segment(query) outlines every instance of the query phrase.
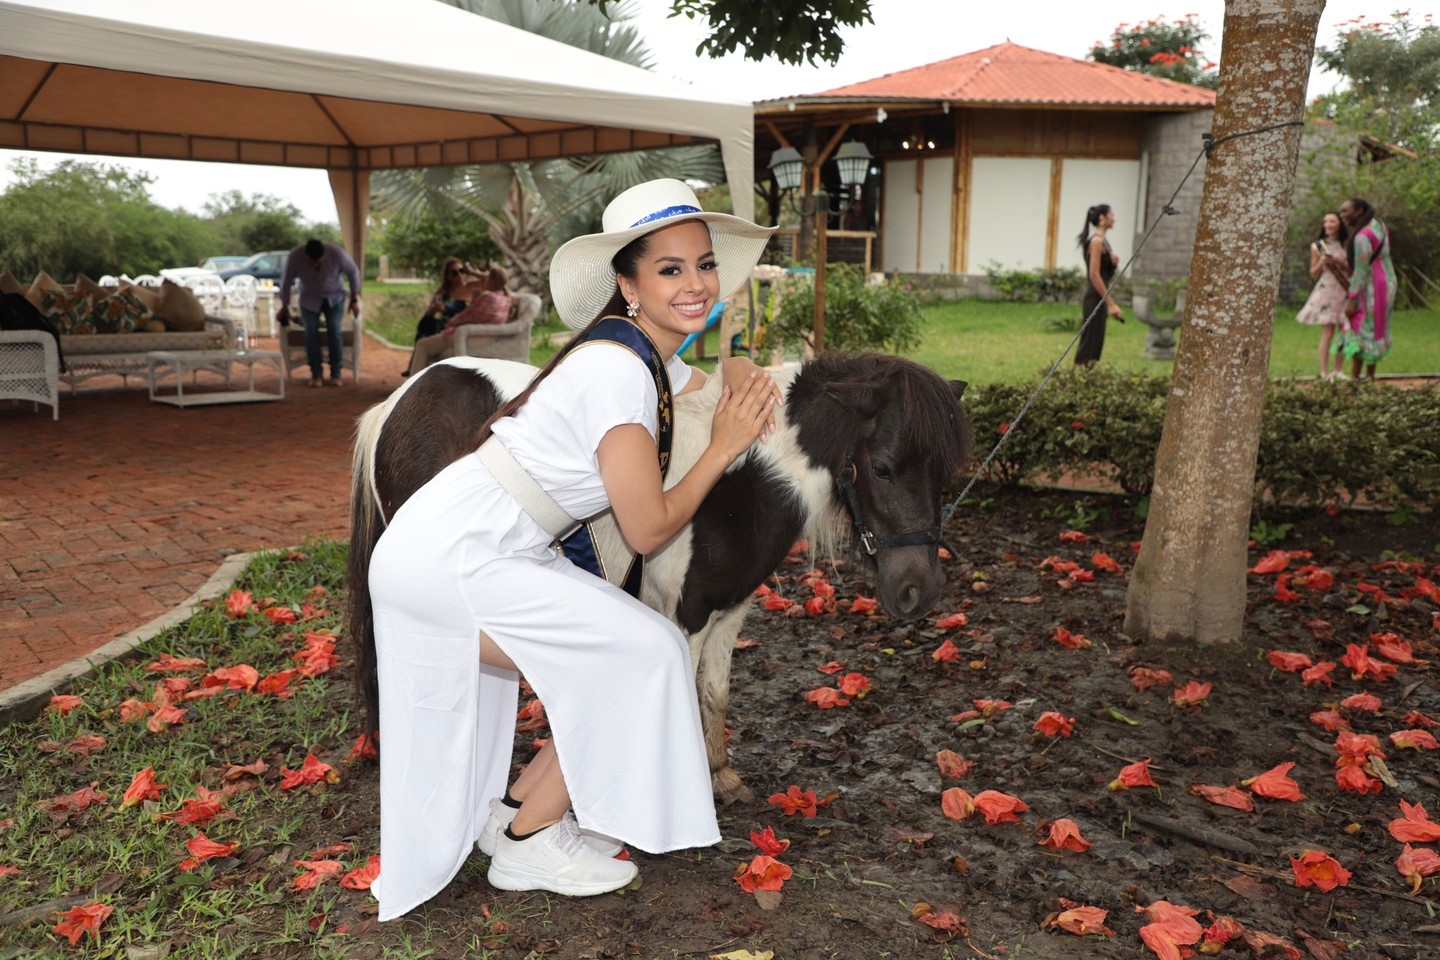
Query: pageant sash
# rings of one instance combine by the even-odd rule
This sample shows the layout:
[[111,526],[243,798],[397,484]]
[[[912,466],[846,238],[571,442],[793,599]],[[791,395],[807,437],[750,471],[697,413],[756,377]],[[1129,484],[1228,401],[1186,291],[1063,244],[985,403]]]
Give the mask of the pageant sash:
[[[627,319],[612,315],[598,322],[573,349],[579,349],[595,343],[614,343],[628,348],[644,363],[654,381],[657,394],[657,451],[662,481],[668,472],[673,430],[673,398],[666,366],[655,346],[644,332]],[[599,557],[590,523],[586,521],[574,532],[560,541],[565,556],[575,564],[599,577],[605,578],[603,563]],[[642,579],[644,558],[637,554],[619,585],[632,596],[638,598]]]

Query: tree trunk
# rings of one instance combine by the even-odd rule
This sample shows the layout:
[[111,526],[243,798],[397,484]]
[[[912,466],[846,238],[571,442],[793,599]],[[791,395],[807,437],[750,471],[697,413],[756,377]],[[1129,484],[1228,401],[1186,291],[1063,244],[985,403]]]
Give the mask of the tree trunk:
[[[1183,324],[1142,545],[1129,585],[1125,629],[1131,637],[1207,644],[1237,641],[1242,632],[1246,594],[1246,549],[1274,313],[1301,128],[1288,126],[1217,143],[1208,160]],[[1323,0],[1226,0],[1220,79],[1213,129],[1216,141],[1240,132],[1300,120]]]

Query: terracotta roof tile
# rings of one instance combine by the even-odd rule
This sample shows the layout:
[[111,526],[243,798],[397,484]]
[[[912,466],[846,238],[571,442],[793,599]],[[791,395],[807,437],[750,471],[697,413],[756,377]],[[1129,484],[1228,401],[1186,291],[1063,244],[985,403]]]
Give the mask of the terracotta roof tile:
[[1007,42],[935,63],[824,91],[785,99],[832,98],[910,98],[981,104],[1022,104],[1078,106],[1110,105],[1201,108],[1214,106],[1214,91],[1086,60],[1079,60]]

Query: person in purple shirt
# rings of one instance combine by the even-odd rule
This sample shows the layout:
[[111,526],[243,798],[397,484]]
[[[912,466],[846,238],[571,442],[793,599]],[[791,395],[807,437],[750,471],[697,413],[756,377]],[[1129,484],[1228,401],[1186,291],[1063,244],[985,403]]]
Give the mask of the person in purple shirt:
[[358,317],[360,301],[361,277],[356,265],[343,247],[311,238],[307,243],[290,251],[282,271],[279,297],[281,305],[275,317],[283,326],[289,323],[288,306],[292,281],[298,281],[301,318],[304,322],[307,359],[312,375],[310,387],[320,387],[324,381],[319,322],[322,312],[326,318],[331,374],[329,386],[342,386],[342,325],[345,300],[342,273],[349,286],[349,307],[351,314]]

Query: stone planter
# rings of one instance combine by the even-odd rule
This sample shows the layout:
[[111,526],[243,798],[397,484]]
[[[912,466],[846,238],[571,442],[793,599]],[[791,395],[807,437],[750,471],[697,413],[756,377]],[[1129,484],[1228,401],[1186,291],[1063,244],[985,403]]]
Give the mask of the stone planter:
[[1149,328],[1142,354],[1145,359],[1166,360],[1173,359],[1177,340],[1173,332],[1182,323],[1186,292],[1182,289],[1177,295],[1175,313],[1167,316],[1157,316],[1154,311],[1154,301],[1150,293],[1137,291],[1133,295],[1133,309],[1135,316]]

